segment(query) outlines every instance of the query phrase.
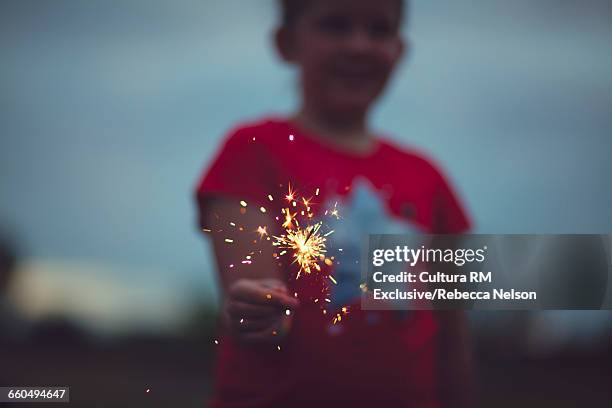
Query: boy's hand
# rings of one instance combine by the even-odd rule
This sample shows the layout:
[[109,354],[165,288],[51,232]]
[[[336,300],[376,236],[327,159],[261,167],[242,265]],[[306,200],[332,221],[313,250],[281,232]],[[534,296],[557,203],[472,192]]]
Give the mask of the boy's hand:
[[[282,281],[275,279],[239,279],[231,284],[228,290],[223,312],[227,326],[237,339],[246,342],[268,342],[285,334],[291,325],[292,317],[291,311],[299,305],[299,301],[288,293],[286,285]],[[288,316],[286,310],[290,311]]]

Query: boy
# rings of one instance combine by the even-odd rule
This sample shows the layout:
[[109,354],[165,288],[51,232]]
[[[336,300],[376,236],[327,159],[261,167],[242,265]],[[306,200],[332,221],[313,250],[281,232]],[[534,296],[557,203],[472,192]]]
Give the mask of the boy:
[[[223,292],[222,323],[213,406],[309,406],[337,402],[358,406],[412,406],[416,407],[467,406],[468,361],[465,320],[460,312],[413,311],[407,314],[360,311],[359,302],[358,240],[364,233],[417,231],[429,233],[462,233],[470,225],[449,185],[432,164],[418,154],[400,149],[376,136],[368,127],[368,114],[406,48],[399,32],[405,5],[399,0],[282,0],[282,22],[275,35],[276,48],[283,60],[298,67],[302,104],[297,113],[288,119],[268,119],[236,129],[230,136],[197,188],[201,228],[211,231]],[[252,236],[244,233],[266,225],[266,235],[280,235],[275,218],[289,183],[297,190],[309,195],[318,188],[318,203],[339,202],[342,208],[338,231],[328,238],[336,248],[344,248],[347,255],[332,271],[339,284],[332,287],[330,313],[325,316],[313,299],[320,295],[324,285],[311,274],[295,280],[295,265],[278,265],[268,241],[257,241],[255,251]],[[350,315],[336,326],[329,319],[343,305],[349,305]],[[250,251],[259,254],[252,265],[239,262]],[[261,206],[268,208],[266,212],[256,210]]]

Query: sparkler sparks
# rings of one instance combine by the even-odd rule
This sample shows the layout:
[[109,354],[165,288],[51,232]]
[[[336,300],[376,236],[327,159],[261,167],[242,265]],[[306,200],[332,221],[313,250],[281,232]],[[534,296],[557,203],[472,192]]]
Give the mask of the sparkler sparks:
[[[327,237],[333,233],[333,230],[322,232],[323,222],[319,221],[313,224],[306,224],[312,219],[314,215],[312,211],[312,198],[298,197],[296,192],[289,183],[285,200],[294,207],[298,207],[298,201],[302,208],[292,213],[288,206],[280,210],[284,217],[281,226],[285,229],[284,233],[279,236],[273,236],[274,240],[273,245],[277,246],[284,250],[280,252],[281,257],[289,250],[294,258],[293,262],[298,264],[300,268],[297,274],[298,279],[303,271],[305,273],[310,273],[314,270],[321,271],[321,262],[330,267],[328,258],[325,258]],[[339,218],[338,211],[335,205],[332,211],[325,211],[325,216],[329,214]],[[301,226],[298,220],[298,214],[305,218],[305,222],[306,226]],[[316,188],[315,196],[319,195],[320,189]]]
[[331,211],[330,214],[333,216],[337,219],[339,219],[339,213],[337,207],[337,203],[335,203],[334,207]]
[[295,192],[292,189],[291,184],[289,184],[288,187],[288,193],[285,197],[285,199],[289,202],[293,201],[295,196]]
[[341,322],[343,316],[347,315],[348,313],[348,308],[349,307],[345,306],[343,307],[342,307],[340,312],[336,313],[336,316],[334,317],[333,324],[337,324],[337,323]]
[[266,226],[258,226],[257,230],[255,231],[259,234],[260,238],[264,238],[263,237],[268,235],[267,228]]
[[320,230],[323,223],[319,222],[301,229],[299,226],[294,228],[286,227],[286,233],[279,236],[273,236],[276,241],[272,244],[291,251],[294,259],[300,268],[297,275],[298,279],[302,272],[311,273],[313,269],[320,271],[321,269],[319,262],[326,252],[325,246],[326,238],[321,235]]
[[[237,236],[223,237],[225,244],[243,243],[249,241],[256,245],[260,242],[270,241],[271,245],[277,248],[271,254],[279,266],[297,264],[295,279],[314,273],[324,279],[315,278],[318,283],[322,284],[322,293],[309,299],[318,304],[323,315],[327,315],[331,301],[329,297],[329,285],[338,285],[337,281],[330,273],[330,268],[339,261],[333,256],[328,256],[327,239],[335,231],[328,229],[324,219],[330,217],[341,219],[336,202],[332,207],[320,212],[320,216],[315,217],[317,204],[314,200],[320,200],[321,189],[316,188],[313,195],[308,196],[298,192],[292,185],[288,184],[286,194],[277,195],[265,194],[266,201],[272,206],[279,202],[278,207],[267,207],[243,200],[239,201],[240,214],[245,215],[249,206],[259,213],[270,214],[270,221],[277,224],[260,225],[255,229],[241,226],[245,223],[235,220],[229,220],[225,221],[234,232],[239,231],[246,234],[257,234],[259,239],[251,239],[239,240]],[[229,265],[230,269],[238,266],[245,268],[255,262],[258,254],[265,253],[260,249],[248,254],[236,262]],[[335,325],[348,313],[348,309],[344,307],[336,311],[329,310],[329,315]],[[284,310],[287,316],[293,313],[289,310]],[[280,207],[280,214],[272,214]],[[273,295],[267,294],[266,299],[270,300]],[[204,229],[204,232],[214,232],[210,229]],[[243,325],[246,321],[243,317],[240,321]],[[343,252],[338,247],[333,251]],[[281,231],[273,234],[279,227]],[[286,264],[284,259],[291,259]]]
[[294,220],[297,213],[291,213],[288,208],[286,208],[281,211],[285,213],[285,220],[282,225],[282,227],[286,229],[290,229],[293,228],[293,220]]

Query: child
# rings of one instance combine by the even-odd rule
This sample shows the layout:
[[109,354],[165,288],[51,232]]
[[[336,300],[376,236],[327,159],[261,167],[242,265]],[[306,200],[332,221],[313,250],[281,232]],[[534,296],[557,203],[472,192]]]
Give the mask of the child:
[[[239,127],[231,133],[197,188],[201,227],[211,233],[223,291],[222,319],[213,407],[272,406],[290,407],[337,402],[357,406],[395,406],[438,407],[449,401],[449,406],[465,406],[469,362],[464,319],[460,312],[414,311],[403,315],[389,311],[363,312],[359,306],[359,241],[364,233],[389,232],[418,231],[428,233],[461,233],[469,229],[469,222],[453,192],[439,171],[419,154],[399,148],[377,136],[368,128],[368,113],[385,86],[406,47],[399,33],[405,5],[401,0],[282,0],[282,22],[275,35],[276,47],[283,60],[299,68],[302,107],[291,118],[270,118]],[[266,235],[279,235],[278,221],[274,219],[290,186],[322,205],[337,201],[342,208],[338,231],[329,237],[330,243],[348,253],[331,272],[339,283],[331,289],[328,315],[316,301],[325,285],[312,274],[295,279],[296,265],[280,264],[274,257],[270,241],[256,239],[249,233],[264,225]],[[349,305],[349,314],[337,325],[331,319],[342,305]],[[251,251],[257,256],[251,264],[240,262]]]

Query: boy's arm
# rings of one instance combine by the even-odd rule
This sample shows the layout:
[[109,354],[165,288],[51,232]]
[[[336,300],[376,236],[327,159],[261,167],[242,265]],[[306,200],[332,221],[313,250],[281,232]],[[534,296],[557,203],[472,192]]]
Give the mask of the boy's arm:
[[[244,214],[240,213],[240,205],[236,200],[220,197],[216,197],[208,200],[203,210],[205,226],[210,229],[218,271],[223,292],[222,309],[222,322],[240,340],[250,342],[268,342],[288,328],[292,317],[285,315],[285,310],[297,307],[298,301],[288,293],[281,269],[272,255],[273,249],[266,237],[277,233],[272,217],[257,210],[247,208]],[[266,234],[257,234],[258,227],[266,227]],[[251,263],[243,263],[249,255]]]

